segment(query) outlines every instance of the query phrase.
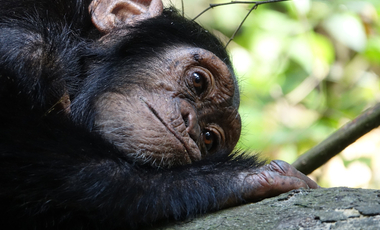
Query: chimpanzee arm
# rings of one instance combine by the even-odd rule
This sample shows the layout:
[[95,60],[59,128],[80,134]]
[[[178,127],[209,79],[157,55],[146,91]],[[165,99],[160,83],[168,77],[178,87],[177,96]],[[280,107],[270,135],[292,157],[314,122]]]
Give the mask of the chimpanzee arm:
[[2,220],[11,223],[17,227],[42,228],[41,224],[52,227],[59,223],[60,226],[80,227],[89,225],[100,229],[124,226],[134,227],[144,222],[149,223],[165,218],[181,218],[221,208],[228,199],[236,197],[237,202],[242,202],[240,195],[241,186],[235,181],[237,173],[233,170],[240,170],[245,163],[239,163],[236,167],[226,158],[220,163],[211,160],[200,164],[174,169],[161,169],[143,168],[132,163],[110,145],[80,129],[64,123],[58,130],[50,124],[38,125],[38,129],[34,125],[19,127],[15,124],[9,125],[9,129],[1,129],[0,182],[0,196]]
[[[119,227],[135,227],[145,223],[152,223],[158,220],[171,218],[179,219],[237,204],[269,196],[265,192],[275,195],[293,188],[306,187],[314,187],[313,182],[309,184],[296,175],[289,177],[293,172],[285,167],[283,172],[277,163],[255,169],[259,164],[255,158],[229,157],[225,154],[216,155],[212,158],[189,165],[171,169],[156,169],[138,166],[101,139],[71,124],[55,120],[49,121],[17,123],[17,121],[28,119],[15,118],[14,122],[8,117],[4,117],[7,124],[1,131],[0,158],[0,205],[2,221],[11,223],[17,227],[40,228],[44,226],[53,227],[57,225],[73,228],[88,227],[92,229],[111,229]],[[276,186],[276,182],[289,182]]]

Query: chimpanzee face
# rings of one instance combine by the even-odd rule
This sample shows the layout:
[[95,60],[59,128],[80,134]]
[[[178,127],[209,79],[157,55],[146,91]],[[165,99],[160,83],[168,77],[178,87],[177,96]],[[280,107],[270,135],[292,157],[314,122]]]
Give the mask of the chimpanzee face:
[[[128,155],[132,155],[139,163],[147,163],[157,166],[168,166],[191,163],[222,150],[232,150],[238,141],[241,127],[240,118],[238,111],[238,90],[233,75],[227,65],[211,52],[200,48],[184,47],[170,47],[144,61],[146,63],[152,63],[147,72],[145,63],[132,69],[127,63],[123,63],[116,69],[115,73],[127,73],[117,77],[111,73],[110,84],[96,100],[96,113],[94,127],[99,133]],[[134,83],[130,82],[130,78],[137,79]]]

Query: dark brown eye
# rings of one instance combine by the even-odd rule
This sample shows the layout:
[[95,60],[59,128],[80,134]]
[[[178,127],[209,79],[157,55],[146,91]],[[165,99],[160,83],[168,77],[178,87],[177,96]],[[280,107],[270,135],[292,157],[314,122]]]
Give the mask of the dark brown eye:
[[214,133],[210,131],[205,131],[203,134],[203,141],[206,147],[207,151],[208,151],[212,150],[216,142],[216,138]]
[[194,88],[197,94],[199,95],[204,91],[206,84],[206,80],[202,73],[197,72],[193,72],[191,76],[191,80]]

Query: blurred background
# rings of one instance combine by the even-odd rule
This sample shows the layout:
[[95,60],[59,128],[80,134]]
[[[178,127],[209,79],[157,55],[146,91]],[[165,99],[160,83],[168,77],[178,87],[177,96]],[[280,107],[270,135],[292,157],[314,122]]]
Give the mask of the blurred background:
[[[349,0],[294,0],[285,2],[262,5],[249,16],[234,39],[228,46],[241,87],[241,104],[240,111],[243,121],[242,137],[238,145],[239,148],[261,153],[269,159],[281,159],[291,163],[295,161],[297,157],[323,140],[340,127],[380,101],[380,0],[353,1]],[[310,174],[322,187],[342,186],[380,189],[380,129],[375,129],[350,146],[319,169]],[[227,42],[239,25],[252,5],[246,4],[215,7],[197,19],[199,23],[218,36],[222,41]],[[184,0],[185,17],[193,18],[212,3],[230,2],[226,0]],[[181,9],[181,0],[172,0],[165,2]]]

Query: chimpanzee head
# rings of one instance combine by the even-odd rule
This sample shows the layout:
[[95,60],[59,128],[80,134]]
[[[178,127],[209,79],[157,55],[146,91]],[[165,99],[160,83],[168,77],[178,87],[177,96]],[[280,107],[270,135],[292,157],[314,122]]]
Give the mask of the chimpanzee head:
[[71,102],[71,115],[76,122],[87,125],[89,129],[99,133],[124,153],[127,157],[131,157],[138,163],[166,167],[191,163],[221,151],[231,151],[239,139],[241,127],[240,117],[238,113],[239,101],[239,90],[228,55],[219,40],[196,23],[181,17],[174,8],[163,9],[161,0],[131,1],[114,0],[110,1],[97,0],[93,2],[90,8],[94,25],[106,34],[92,45],[91,52],[85,60],[86,78],[81,89]]

